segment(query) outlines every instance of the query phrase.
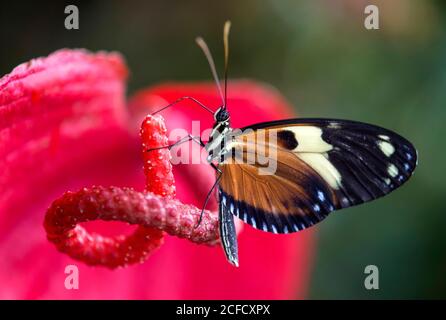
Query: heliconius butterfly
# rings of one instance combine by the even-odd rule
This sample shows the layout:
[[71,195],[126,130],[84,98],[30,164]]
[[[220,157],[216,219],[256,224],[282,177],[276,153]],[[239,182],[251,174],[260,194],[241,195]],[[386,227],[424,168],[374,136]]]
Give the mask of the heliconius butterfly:
[[[321,221],[332,211],[356,205],[376,199],[389,193],[405,183],[413,173],[417,164],[417,152],[410,142],[393,131],[369,124],[354,121],[316,118],[312,119],[290,119],[256,124],[237,130],[230,128],[230,117],[226,102],[228,59],[228,37],[230,26],[229,20],[224,28],[225,68],[224,95],[220,86],[213,59],[205,42],[199,37],[197,41],[208,61],[220,95],[222,99],[222,105],[215,113],[192,97],[183,97],[154,113],[159,112],[185,99],[190,99],[214,115],[215,123],[207,143],[202,142],[200,138],[191,136],[182,142],[193,140],[201,144],[208,153],[208,161],[217,172],[217,179],[206,200],[205,207],[213,189],[217,186],[218,194],[220,230],[221,241],[227,258],[231,264],[238,266],[238,251],[234,220],[236,216],[256,229],[268,232],[285,234],[299,231],[312,226]],[[261,147],[264,160],[275,160],[275,170],[266,175],[260,171],[265,168],[265,162],[260,162],[258,155]]]

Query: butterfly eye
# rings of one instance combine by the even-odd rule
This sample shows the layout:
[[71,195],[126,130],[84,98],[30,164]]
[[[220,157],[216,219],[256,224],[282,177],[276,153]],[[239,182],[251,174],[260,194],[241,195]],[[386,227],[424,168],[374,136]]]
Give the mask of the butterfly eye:
[[214,119],[218,122],[224,122],[228,120],[230,116],[230,115],[226,108],[222,107],[221,107],[215,112]]

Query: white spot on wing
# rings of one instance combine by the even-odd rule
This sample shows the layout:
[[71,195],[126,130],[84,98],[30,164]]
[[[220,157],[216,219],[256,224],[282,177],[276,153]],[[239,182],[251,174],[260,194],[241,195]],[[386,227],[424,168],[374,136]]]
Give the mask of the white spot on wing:
[[378,145],[382,152],[388,157],[390,157],[395,151],[395,150],[394,146],[390,143],[389,142],[380,140],[379,142],[378,140]]
[[388,174],[393,178],[397,176],[398,175],[398,171],[397,167],[393,164],[390,164],[387,169]]
[[328,126],[328,128],[333,129],[340,129],[341,127],[341,125],[339,123],[335,122],[330,122]]
[[265,222],[263,222],[262,229],[262,230],[267,232],[268,230],[267,226]]
[[298,152],[312,152],[323,153],[332,150],[333,146],[329,144],[322,139],[322,134],[323,132],[321,128],[313,126],[295,126],[291,127],[284,128],[281,130],[288,130],[294,133],[296,139],[298,143],[297,149],[292,150]]
[[390,139],[388,136],[384,135],[379,135],[378,137],[383,140],[389,141]]
[[255,228],[257,228],[256,222],[254,218],[255,217],[251,217],[251,225]]
[[277,228],[273,225],[271,226],[272,228],[272,232],[276,234],[278,233],[278,232]]
[[306,163],[314,169],[331,187],[335,189],[339,189],[341,182],[341,176],[339,172],[333,165],[330,161],[321,154],[317,153],[298,153],[297,155]]

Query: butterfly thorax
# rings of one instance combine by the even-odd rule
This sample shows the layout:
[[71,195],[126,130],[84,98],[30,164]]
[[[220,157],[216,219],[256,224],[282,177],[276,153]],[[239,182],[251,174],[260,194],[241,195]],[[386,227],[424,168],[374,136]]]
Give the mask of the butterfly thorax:
[[220,162],[220,160],[224,158],[224,155],[231,151],[226,149],[226,145],[227,137],[231,135],[232,129],[230,126],[230,117],[228,113],[225,108],[220,108],[215,114],[214,118],[216,120],[213,127],[208,141],[205,146],[205,149],[208,153],[207,161],[210,163],[214,161]]

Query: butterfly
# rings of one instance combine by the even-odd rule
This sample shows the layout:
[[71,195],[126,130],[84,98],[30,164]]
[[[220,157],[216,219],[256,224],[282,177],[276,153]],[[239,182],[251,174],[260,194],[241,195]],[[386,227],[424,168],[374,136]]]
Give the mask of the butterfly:
[[234,218],[237,217],[258,230],[279,234],[298,232],[314,225],[323,220],[333,211],[353,206],[379,198],[398,188],[408,180],[417,166],[417,151],[410,142],[393,131],[373,125],[355,121],[317,118],[311,119],[299,118],[260,123],[239,129],[233,129],[230,125],[230,115],[226,104],[228,52],[228,38],[230,23],[226,22],[224,29],[225,69],[224,94],[221,89],[213,60],[207,45],[200,37],[196,41],[202,49],[208,61],[222,100],[222,105],[215,113],[193,98],[187,97],[212,113],[215,121],[208,142],[197,141],[204,147],[208,154],[207,160],[216,170],[217,177],[205,203],[205,207],[213,188],[217,188],[221,242],[228,261],[238,267],[238,249]]

